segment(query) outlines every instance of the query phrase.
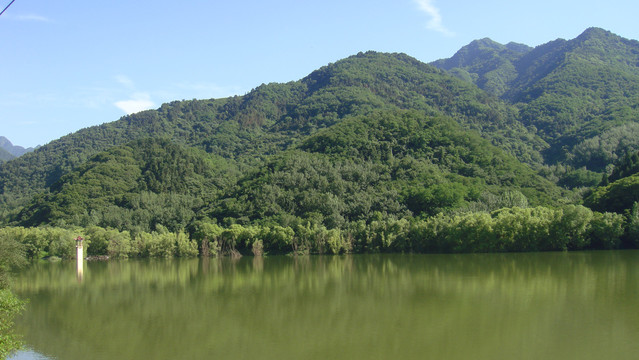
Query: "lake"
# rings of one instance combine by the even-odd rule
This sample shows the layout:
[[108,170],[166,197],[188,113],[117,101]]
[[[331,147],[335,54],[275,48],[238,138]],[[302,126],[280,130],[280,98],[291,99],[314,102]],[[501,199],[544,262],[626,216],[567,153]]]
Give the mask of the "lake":
[[24,270],[16,279],[15,292],[29,300],[26,311],[16,322],[30,350],[17,354],[14,359],[317,359],[636,359],[639,353],[639,251],[602,251],[598,252],[454,255],[408,255],[396,254],[292,257],[284,256],[233,259],[141,260],[85,262],[83,280],[77,279],[74,262],[39,262]]

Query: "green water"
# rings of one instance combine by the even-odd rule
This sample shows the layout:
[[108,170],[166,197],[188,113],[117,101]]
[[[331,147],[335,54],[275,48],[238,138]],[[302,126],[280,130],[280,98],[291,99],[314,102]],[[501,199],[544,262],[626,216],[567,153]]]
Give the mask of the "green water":
[[84,281],[78,282],[73,262],[39,263],[25,270],[17,280],[15,291],[30,301],[18,325],[31,351],[18,354],[17,358],[96,359],[492,359],[636,359],[639,354],[639,251],[610,252],[458,255],[376,255],[257,258],[194,260],[135,260],[85,263]]

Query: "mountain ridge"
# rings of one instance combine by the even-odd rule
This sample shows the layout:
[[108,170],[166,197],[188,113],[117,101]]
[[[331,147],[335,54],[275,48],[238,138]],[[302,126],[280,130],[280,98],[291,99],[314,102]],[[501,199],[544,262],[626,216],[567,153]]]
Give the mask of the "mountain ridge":
[[[454,68],[455,62],[450,58],[431,63],[461,78],[474,83],[483,89],[518,107],[520,111],[520,121],[527,127],[534,128],[536,133],[551,145],[545,152],[546,163],[566,162],[575,167],[585,166],[596,171],[603,171],[603,162],[589,163],[587,159],[580,158],[574,148],[586,146],[590,138],[619,126],[636,122],[639,111],[636,105],[639,101],[637,94],[639,78],[639,41],[623,38],[603,29],[593,27],[587,29],[573,40],[557,39],[538,46],[524,53],[503,55],[494,50],[488,51],[493,58],[487,61],[485,52],[468,53],[468,46],[462,48],[460,52],[466,51],[466,61],[458,68]],[[611,154],[601,154],[596,156],[606,158],[608,163],[622,157],[623,153],[616,152]],[[490,84],[501,84],[497,88]]]
[[[25,163],[33,162],[32,167],[21,167],[21,163],[12,162],[0,169],[0,175],[4,172],[23,172],[22,179],[40,188],[49,186],[61,176],[99,151],[143,137],[164,136],[180,139],[184,143],[227,157],[237,156],[238,151],[258,151],[248,137],[269,137],[272,141],[259,151],[269,153],[291,145],[285,134],[291,131],[307,134],[319,128],[330,126],[352,110],[364,112],[387,106],[411,106],[415,103],[428,114],[444,113],[454,115],[469,128],[496,127],[491,121],[511,121],[512,116],[507,114],[505,118],[499,114],[515,110],[499,109],[504,104],[481,93],[464,83],[448,77],[440,71],[403,54],[386,54],[370,52],[355,55],[319,69],[299,81],[282,84],[261,85],[246,95],[220,99],[200,100],[168,103],[155,110],[149,110],[124,117],[117,121],[84,129],[51,142],[21,160]],[[0,190],[4,193],[26,185],[13,183],[8,176],[0,176]],[[219,139],[220,132],[233,132],[234,139]],[[371,71],[362,71],[352,63],[364,63]],[[535,149],[518,151],[534,157]],[[402,85],[407,88],[398,94],[394,86]],[[385,72],[389,69],[400,74],[392,77]],[[477,121],[476,115],[484,113],[485,121]],[[484,132],[485,136],[501,136],[496,132]],[[454,103],[458,96],[468,101]],[[535,146],[540,149],[544,147],[541,141]],[[379,65],[393,63],[390,68]],[[519,125],[522,133],[527,132]]]
[[[578,202],[583,187],[592,186],[624,152],[639,150],[639,121],[639,42],[624,39],[602,29],[592,28],[573,40],[558,39],[533,48],[517,43],[500,44],[486,38],[473,41],[450,58],[427,64],[405,54],[369,52],[357,54],[319,68],[297,82],[261,84],[243,96],[203,100],[176,101],[111,122],[69,134],[15,160],[0,165],[0,214],[5,223],[39,224],[49,222],[80,225],[118,226],[122,229],[136,228],[131,201],[108,196],[107,178],[80,180],[86,163],[103,168],[96,159],[113,156],[151,138],[166,139],[182,149],[193,148],[211,158],[222,159],[236,174],[203,204],[187,209],[176,203],[167,207],[190,214],[188,219],[207,218],[226,224],[271,221],[283,224],[292,218],[320,222],[332,228],[353,221],[368,221],[374,212],[394,217],[427,216],[469,208],[495,209],[493,199],[507,193],[536,205]],[[48,218],[46,208],[64,208],[64,190],[84,196],[77,207]],[[100,199],[117,219],[109,223],[100,209],[91,208],[91,199]],[[158,178],[171,182],[177,169],[166,166]],[[171,189],[160,187],[153,196],[170,196]],[[142,195],[144,184],[124,191]],[[191,181],[196,185],[203,181],[198,173]],[[141,174],[148,165],[138,161]],[[191,150],[175,150],[182,155]]]

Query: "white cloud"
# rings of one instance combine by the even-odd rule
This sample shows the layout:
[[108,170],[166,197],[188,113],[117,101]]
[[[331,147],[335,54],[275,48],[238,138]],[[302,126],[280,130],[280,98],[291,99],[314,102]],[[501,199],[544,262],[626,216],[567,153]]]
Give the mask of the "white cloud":
[[155,107],[155,104],[151,100],[149,94],[145,93],[136,93],[131,96],[131,99],[127,100],[118,101],[114,103],[115,106],[122,110],[128,115],[145,110],[151,109]]
[[133,81],[128,77],[124,75],[117,75],[115,78],[117,82],[124,86],[128,92],[132,92],[132,95],[126,100],[115,101],[114,105],[123,111],[128,115],[145,110],[151,109],[155,107],[155,105],[149,93],[136,91],[136,87]]
[[447,36],[451,36],[455,35],[443,25],[443,21],[439,10],[434,4],[434,0],[413,0],[418,6],[420,11],[421,11],[428,15],[431,18],[427,24],[427,28],[441,33]]
[[[110,97],[112,99],[109,102],[127,114],[130,114],[149,109],[157,108],[155,101],[160,102],[164,102],[182,99],[199,99],[220,98],[235,95],[242,93],[242,89],[236,86],[220,86],[216,84],[207,82],[185,82],[175,83],[167,87],[148,91],[138,88],[135,82],[128,76],[122,74],[114,76],[115,81],[120,85],[118,90],[116,91],[119,95],[106,94],[106,90],[102,91],[105,95],[96,97],[96,106],[101,104],[98,100]],[[123,100],[113,101],[117,99]]]

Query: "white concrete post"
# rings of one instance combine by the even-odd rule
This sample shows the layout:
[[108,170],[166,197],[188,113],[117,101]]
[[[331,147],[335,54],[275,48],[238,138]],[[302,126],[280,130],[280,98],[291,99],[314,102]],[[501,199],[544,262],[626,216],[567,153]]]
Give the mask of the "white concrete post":
[[76,243],[76,250],[77,272],[77,276],[79,281],[82,281],[83,275],[83,241],[84,239],[80,236],[79,236],[75,239]]

